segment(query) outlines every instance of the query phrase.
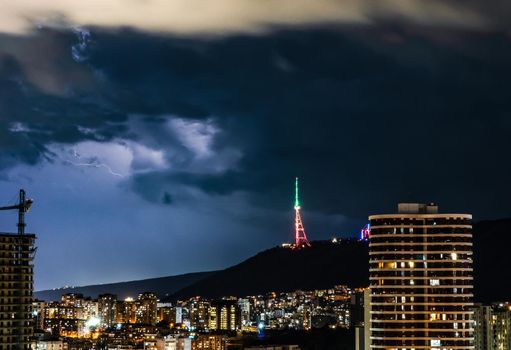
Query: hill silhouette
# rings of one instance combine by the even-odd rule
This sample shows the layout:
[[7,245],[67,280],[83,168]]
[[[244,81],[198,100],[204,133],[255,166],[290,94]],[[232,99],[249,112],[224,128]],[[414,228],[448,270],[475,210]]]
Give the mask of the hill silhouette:
[[133,281],[113,283],[66,288],[38,291],[34,293],[34,297],[40,300],[51,301],[55,301],[60,300],[61,295],[68,293],[77,293],[96,298],[100,294],[109,293],[117,295],[118,299],[124,299],[128,297],[137,297],[139,293],[150,291],[155,292],[159,298],[164,298],[174,293],[178,290],[186,286],[194,283],[202,279],[207,277],[216,271],[211,272],[206,272],[192,273],[173,276],[146,279]]
[[[368,244],[352,239],[333,244],[329,241],[314,241],[312,248],[296,251],[278,247],[262,252],[239,264],[211,275],[176,292],[170,299],[181,299],[197,295],[208,297],[217,297],[233,295],[238,296],[259,294],[271,291],[290,291],[298,289],[311,290],[331,287],[337,284],[343,284],[353,287],[363,287],[368,285]],[[480,302],[511,301],[511,255],[509,251],[511,244],[511,219],[503,219],[477,222],[473,224],[474,300]]]
[[170,299],[181,299],[197,295],[209,298],[216,298],[224,296],[241,296],[261,294],[272,291],[280,292],[284,291],[321,289],[328,288],[338,284],[342,284],[354,287],[363,287],[368,285],[368,244],[351,238],[334,243],[327,241],[315,241],[310,248],[294,250],[288,248],[276,247],[262,252],[246,260],[239,264],[213,274],[176,292]]
[[[176,300],[198,295],[208,298],[216,298],[224,296],[241,296],[262,294],[272,291],[281,292],[301,289],[306,290],[329,288],[335,285],[342,284],[352,287],[364,287],[368,285],[368,244],[354,239],[346,239],[336,243],[325,241],[315,241],[310,248],[299,250],[277,247],[266,250],[236,265],[220,271],[197,273],[135,281],[36,292],[35,297],[45,300],[58,300],[61,294],[72,292],[94,297],[98,294],[107,292],[116,294],[121,298],[128,296],[135,296],[142,291],[155,291],[161,300]],[[511,219],[475,222],[473,229],[474,272],[475,301],[487,302],[511,300],[511,255],[508,250],[511,245]]]

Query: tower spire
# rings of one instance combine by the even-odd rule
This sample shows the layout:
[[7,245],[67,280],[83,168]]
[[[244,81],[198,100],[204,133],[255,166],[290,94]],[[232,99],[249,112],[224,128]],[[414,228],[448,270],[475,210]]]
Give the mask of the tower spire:
[[295,207],[300,207],[299,201],[298,184],[298,177],[296,177],[295,180],[295,202],[294,207],[297,208]]
[[295,213],[295,248],[299,248],[311,246],[308,241],[302,221],[300,212],[301,208],[299,200],[298,181],[298,176],[295,179],[295,201],[294,205]]

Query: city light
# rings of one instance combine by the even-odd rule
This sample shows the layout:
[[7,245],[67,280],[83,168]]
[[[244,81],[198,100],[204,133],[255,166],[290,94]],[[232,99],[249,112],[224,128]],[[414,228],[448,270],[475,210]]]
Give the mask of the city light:
[[98,317],[91,317],[86,323],[86,327],[90,329],[91,328],[95,328],[99,326],[101,321]]
[[370,224],[366,224],[361,230],[360,235],[360,240],[368,240],[370,236],[370,230],[371,232]]

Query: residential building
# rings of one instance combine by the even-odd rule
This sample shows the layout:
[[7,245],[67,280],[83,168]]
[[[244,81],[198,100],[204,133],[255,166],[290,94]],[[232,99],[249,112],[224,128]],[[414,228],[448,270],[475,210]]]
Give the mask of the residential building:
[[503,303],[496,303],[498,304],[488,305],[476,304],[473,309],[474,311],[474,336],[475,350],[511,350],[511,304]]
[[150,324],[156,324],[158,321],[157,305],[158,301],[157,297],[155,293],[148,292],[144,292],[139,295],[137,302],[136,319],[137,323]]
[[7,350],[14,349],[19,350],[30,349],[31,345],[30,337],[33,335],[33,323],[34,323],[32,311],[33,293],[33,259],[35,250],[34,245],[36,237],[34,234],[12,234],[2,233],[0,236],[0,268],[1,272],[0,287],[0,332],[0,350]]
[[113,294],[105,293],[107,294],[102,294],[98,296],[98,315],[100,319],[101,325],[104,327],[112,327],[116,322],[116,316],[117,310],[116,312],[117,302],[117,296]]
[[209,330],[235,331],[240,328],[239,308],[235,300],[219,300],[215,301],[212,301],[209,308],[209,319],[208,326]]
[[472,301],[473,293],[472,270],[472,236],[471,215],[454,213],[440,214],[435,204],[400,203],[396,214],[374,215],[369,216],[370,224],[370,275],[371,301],[370,340],[372,349],[473,349],[474,339],[472,324]]

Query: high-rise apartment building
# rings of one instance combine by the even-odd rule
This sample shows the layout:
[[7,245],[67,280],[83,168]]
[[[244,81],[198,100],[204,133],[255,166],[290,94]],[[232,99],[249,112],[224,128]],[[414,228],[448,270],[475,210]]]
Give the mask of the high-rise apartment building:
[[437,206],[432,204],[403,203],[398,206],[398,214],[374,215],[370,216],[370,282],[371,294],[370,345],[372,349],[474,349],[472,310],[473,285],[472,280],[472,237],[471,214],[439,214]]
[[209,309],[209,315],[208,328],[211,330],[234,331],[240,328],[240,315],[239,308],[235,300],[220,300],[211,302]]
[[114,325],[116,321],[117,307],[117,296],[113,294],[107,294],[102,294],[98,296],[98,313],[102,327],[110,327]]
[[32,313],[34,321],[34,329],[42,330],[44,327],[44,311],[46,307],[46,302],[41,300],[34,300],[32,303]]
[[158,322],[167,322],[172,325],[174,324],[175,320],[175,308],[171,306],[164,306],[159,304],[157,308],[158,316]]
[[473,317],[474,321],[474,338],[475,350],[493,350],[493,330],[491,326],[492,324],[492,306],[478,304],[473,307],[474,313]]
[[251,320],[251,311],[250,300],[241,298],[239,299],[238,300],[238,304],[240,311],[240,316],[241,324],[244,326],[249,325]]
[[85,314],[84,309],[84,299],[83,294],[75,293],[68,293],[61,296],[61,301],[60,306],[66,307],[73,310],[74,316],[70,318],[85,319],[84,314]]
[[198,330],[202,330],[208,327],[209,312],[210,304],[208,301],[204,301],[197,297],[190,302],[190,320],[191,326]]
[[137,308],[135,300],[129,297],[124,300],[117,303],[117,310],[116,323],[136,323],[136,314]]
[[351,312],[350,326],[355,328],[355,350],[370,350],[370,326],[369,328],[370,320],[370,295],[371,291],[368,287],[364,289],[358,290],[351,296]]
[[158,301],[157,297],[155,293],[147,292],[139,294],[137,302],[136,319],[137,323],[148,324],[154,324],[158,322],[158,316],[157,307]]
[[0,346],[0,350],[15,350],[30,349],[31,344],[30,339],[33,333],[33,317],[32,313],[33,291],[33,265],[34,245],[36,237],[32,234],[5,234],[0,234]]
[[484,305],[478,304],[474,306],[474,328],[475,350],[511,350],[511,304],[498,304]]
[[89,297],[87,297],[83,299],[83,315],[84,319],[88,320],[92,318],[97,317],[99,316],[98,305],[98,304],[97,300],[93,300]]

